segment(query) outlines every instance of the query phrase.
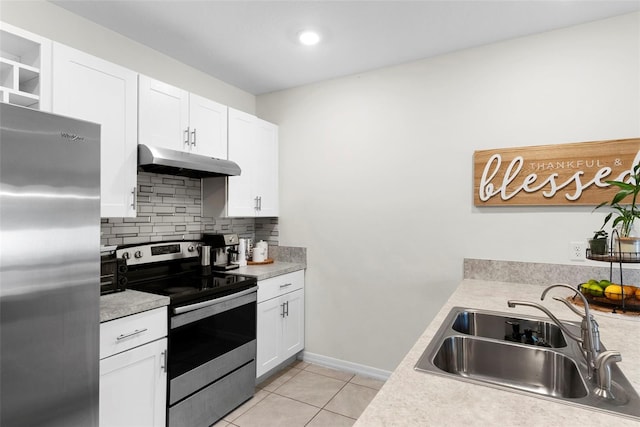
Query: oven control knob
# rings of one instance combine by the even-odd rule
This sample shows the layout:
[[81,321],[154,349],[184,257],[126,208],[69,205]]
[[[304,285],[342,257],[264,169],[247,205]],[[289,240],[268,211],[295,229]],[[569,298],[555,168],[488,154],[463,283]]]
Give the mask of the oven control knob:
[[143,255],[141,251],[136,251],[134,255],[134,257],[138,259],[141,258],[142,258]]
[[129,252],[123,252],[122,254],[122,258],[126,260],[130,259],[130,255]]
[[190,252],[194,252],[195,251],[195,247],[193,245],[189,245],[187,249],[189,253]]

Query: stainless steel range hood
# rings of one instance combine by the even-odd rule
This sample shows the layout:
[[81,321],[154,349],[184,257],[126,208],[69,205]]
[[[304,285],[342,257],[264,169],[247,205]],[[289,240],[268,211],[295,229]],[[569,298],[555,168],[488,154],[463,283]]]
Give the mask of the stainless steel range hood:
[[241,169],[235,162],[191,153],[139,144],[138,147],[138,168],[145,171],[164,174],[184,176],[195,178],[200,178],[220,176],[236,176],[241,174]]

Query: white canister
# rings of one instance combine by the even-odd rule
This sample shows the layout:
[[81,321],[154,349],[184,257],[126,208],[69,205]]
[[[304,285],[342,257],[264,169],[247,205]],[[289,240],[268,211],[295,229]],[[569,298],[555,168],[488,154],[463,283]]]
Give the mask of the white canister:
[[238,251],[238,265],[241,266],[245,266],[247,265],[246,256],[246,239],[242,238],[240,240],[239,238]]
[[255,262],[262,262],[266,260],[268,256],[268,246],[266,242],[264,241],[260,241],[255,244],[255,245],[253,249],[253,256],[252,260]]

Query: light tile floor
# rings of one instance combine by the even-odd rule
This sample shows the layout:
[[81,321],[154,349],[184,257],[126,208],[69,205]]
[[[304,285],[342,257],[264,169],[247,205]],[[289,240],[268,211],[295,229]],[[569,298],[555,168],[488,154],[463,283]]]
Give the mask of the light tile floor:
[[216,423],[214,427],[251,427],[255,426],[264,427],[274,426],[283,427],[335,427],[352,426],[356,420],[383,385],[381,381],[323,367],[300,361],[294,363],[257,386],[254,397]]

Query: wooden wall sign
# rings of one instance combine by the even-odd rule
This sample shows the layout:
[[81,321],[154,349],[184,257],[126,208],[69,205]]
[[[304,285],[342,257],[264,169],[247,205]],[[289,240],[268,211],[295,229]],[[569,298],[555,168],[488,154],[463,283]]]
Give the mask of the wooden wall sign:
[[474,152],[474,205],[481,206],[597,205],[611,199],[617,190],[604,182],[608,180],[629,180],[632,167],[640,161],[640,137],[631,139],[616,140],[484,150]]

